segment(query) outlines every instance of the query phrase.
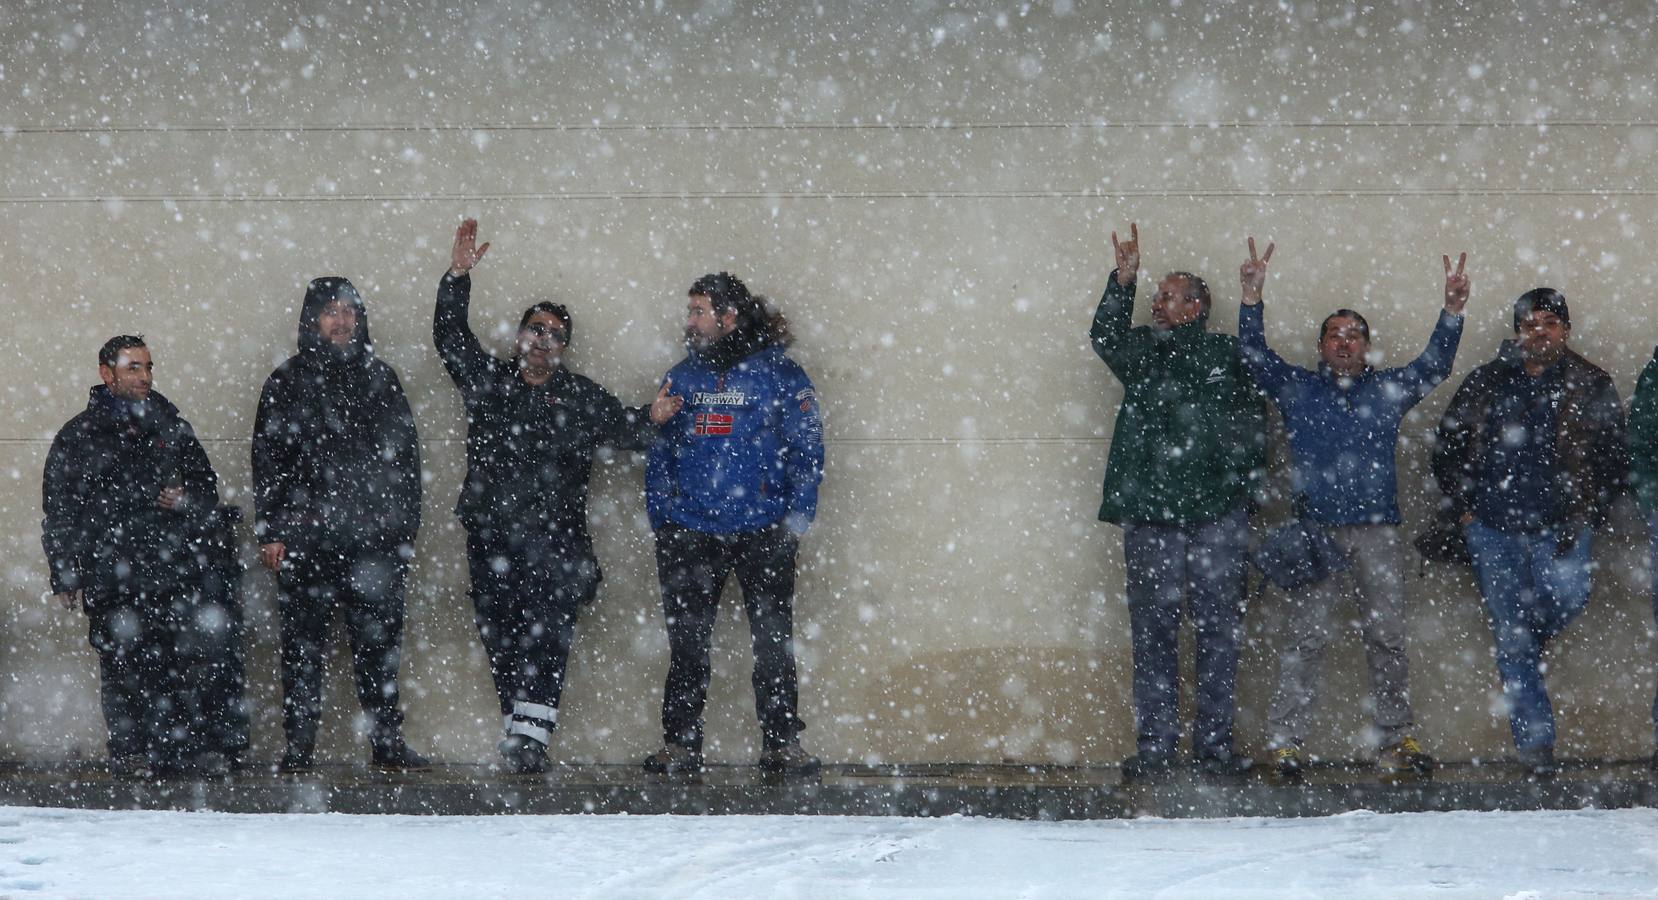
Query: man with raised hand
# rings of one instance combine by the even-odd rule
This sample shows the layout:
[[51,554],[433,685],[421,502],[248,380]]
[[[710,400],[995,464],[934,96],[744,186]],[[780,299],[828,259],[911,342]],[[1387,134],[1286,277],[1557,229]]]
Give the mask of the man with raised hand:
[[1428,775],[1435,764],[1413,735],[1414,719],[1408,695],[1403,541],[1400,532],[1395,449],[1403,416],[1449,375],[1461,335],[1469,287],[1463,252],[1454,271],[1446,255],[1443,306],[1426,349],[1406,367],[1378,370],[1371,365],[1370,327],[1362,314],[1341,308],[1324,318],[1319,333],[1320,362],[1316,370],[1292,366],[1267,346],[1264,334],[1263,289],[1274,244],[1258,257],[1253,237],[1248,239],[1250,258],[1240,267],[1241,297],[1239,328],[1244,364],[1282,414],[1293,455],[1292,484],[1298,513],[1325,530],[1350,561],[1349,576],[1338,572],[1289,600],[1278,686],[1268,713],[1275,774],[1286,780],[1301,779],[1307,762],[1303,746],[1317,698],[1323,652],[1332,635],[1333,608],[1347,596],[1356,601],[1369,670],[1377,764],[1385,776]]
[[1246,572],[1248,504],[1265,462],[1264,403],[1239,357],[1236,337],[1206,331],[1211,293],[1202,279],[1188,272],[1174,271],[1161,278],[1151,302],[1151,326],[1130,326],[1141,250],[1135,222],[1128,242],[1111,233],[1117,263],[1096,311],[1090,334],[1093,348],[1123,385],[1124,393],[1113,431],[1099,518],[1123,527],[1126,600],[1131,620],[1137,753],[1122,764],[1125,781],[1165,774],[1174,764],[1180,732],[1178,634],[1184,608],[1194,624],[1197,687],[1192,742],[1198,767],[1211,775],[1241,775],[1252,763],[1233,751],[1234,696]]
[[[467,533],[467,553],[476,626],[488,658],[506,733],[497,745],[508,766],[520,773],[544,772],[579,612],[595,599],[602,575],[587,526],[588,488],[595,455],[600,447],[641,450],[657,437],[645,408],[628,409],[597,383],[568,369],[563,360],[572,338],[573,319],[563,305],[542,301],[525,308],[518,323],[513,355],[504,359],[487,352],[468,324],[472,270],[483,259],[490,245],[476,243],[478,221],[466,218],[456,230],[450,266],[439,285],[433,325],[434,342],[446,368],[460,391],[467,416],[467,473],[455,511]],[[674,404],[662,391],[656,401],[664,420]]]

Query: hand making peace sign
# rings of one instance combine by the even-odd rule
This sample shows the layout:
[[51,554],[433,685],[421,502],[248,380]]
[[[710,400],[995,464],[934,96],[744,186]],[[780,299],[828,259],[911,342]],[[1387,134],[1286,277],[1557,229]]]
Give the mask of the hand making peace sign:
[[1267,266],[1275,248],[1275,243],[1269,243],[1264,255],[1258,256],[1254,240],[1252,236],[1247,238],[1250,259],[1240,266],[1240,280],[1242,292],[1241,302],[1246,305],[1256,305],[1262,302],[1262,293],[1267,272]]

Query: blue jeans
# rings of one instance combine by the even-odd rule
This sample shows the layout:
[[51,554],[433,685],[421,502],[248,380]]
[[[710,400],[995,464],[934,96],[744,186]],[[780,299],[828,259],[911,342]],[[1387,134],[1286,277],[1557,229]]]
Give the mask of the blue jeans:
[[1522,751],[1553,747],[1555,740],[1554,716],[1540,667],[1542,651],[1586,606],[1590,589],[1590,557],[1593,531],[1584,527],[1574,547],[1556,559],[1556,538],[1553,532],[1514,534],[1498,531],[1476,521],[1465,527],[1468,544],[1490,622],[1515,747]]
[[1133,680],[1138,752],[1152,757],[1173,754],[1180,732],[1178,635],[1184,607],[1194,623],[1196,680],[1193,749],[1197,756],[1229,756],[1233,742],[1234,698],[1244,594],[1248,515],[1242,507],[1211,522],[1182,526],[1127,523],[1124,528],[1126,591],[1132,631]]

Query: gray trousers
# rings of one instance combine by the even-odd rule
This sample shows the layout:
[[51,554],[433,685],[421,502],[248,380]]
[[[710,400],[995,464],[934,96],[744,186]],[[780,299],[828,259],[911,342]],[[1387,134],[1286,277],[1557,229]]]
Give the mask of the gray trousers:
[[1380,747],[1391,744],[1411,730],[1413,718],[1408,696],[1408,666],[1405,647],[1403,542],[1395,525],[1326,526],[1326,530],[1353,562],[1350,568],[1308,589],[1301,597],[1290,597],[1278,687],[1269,709],[1271,743],[1276,747],[1304,740],[1317,698],[1323,653],[1334,632],[1332,620],[1335,607],[1346,597],[1356,600],[1358,621],[1347,620],[1343,625],[1357,624],[1362,634],[1370,677],[1374,723]]
[[1133,679],[1138,753],[1150,756],[1172,755],[1180,735],[1178,634],[1184,610],[1193,622],[1196,681],[1192,746],[1198,757],[1223,757],[1230,754],[1233,742],[1234,696],[1244,594],[1248,520],[1241,507],[1211,522],[1184,526],[1129,524],[1124,525],[1125,584],[1132,632]]

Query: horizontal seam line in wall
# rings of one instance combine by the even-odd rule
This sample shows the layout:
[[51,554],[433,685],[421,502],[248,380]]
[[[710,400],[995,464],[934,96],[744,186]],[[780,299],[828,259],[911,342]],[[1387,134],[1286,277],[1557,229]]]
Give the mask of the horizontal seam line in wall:
[[1512,120],[1473,121],[1437,120],[1414,121],[1400,120],[1352,121],[1297,120],[1268,122],[1233,120],[1202,122],[1176,121],[1082,121],[1030,122],[1002,121],[869,123],[857,122],[720,123],[516,123],[438,124],[391,123],[339,125],[250,123],[246,124],[210,123],[82,126],[66,125],[0,125],[0,135],[33,134],[208,133],[257,133],[488,132],[559,132],[828,131],[1101,130],[1168,129],[1218,130],[1225,129],[1275,130],[1280,129],[1404,129],[1427,128],[1484,129],[1613,128],[1658,127],[1658,120],[1590,120],[1544,121]]
[[[1103,444],[1108,442],[1105,437],[1040,437],[1018,438],[973,438],[918,437],[914,438],[824,438],[825,445],[858,446],[899,445],[914,446],[1013,445],[1038,445]],[[49,446],[53,440],[49,438],[0,438],[0,445],[34,445]],[[204,444],[251,444],[251,438],[197,437]],[[465,438],[422,438],[421,444],[461,445],[465,443]]]
[[378,194],[203,195],[185,194],[141,195],[105,194],[58,196],[0,196],[0,204],[193,203],[434,202],[740,200],[900,200],[971,199],[1180,198],[1198,199],[1343,198],[1533,197],[1637,197],[1658,196],[1658,189],[1608,188],[1562,189],[1358,189],[1294,190],[1111,190],[1086,188],[1066,190],[1041,189],[992,191],[952,190],[855,191],[605,192],[548,192]]

